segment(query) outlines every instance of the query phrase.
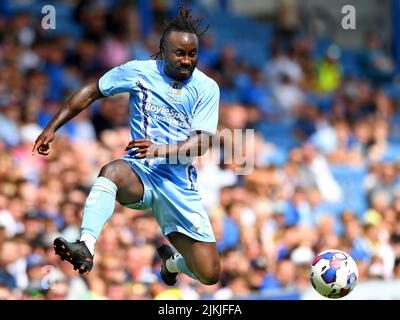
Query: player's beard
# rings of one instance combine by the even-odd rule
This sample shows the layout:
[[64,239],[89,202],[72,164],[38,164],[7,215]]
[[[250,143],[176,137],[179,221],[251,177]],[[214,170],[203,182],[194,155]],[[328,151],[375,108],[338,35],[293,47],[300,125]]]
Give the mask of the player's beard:
[[192,74],[196,66],[197,65],[193,64],[188,67],[184,68],[183,68],[179,66],[176,67],[174,71],[176,79],[180,81],[183,81],[189,79]]
[[184,80],[188,79],[192,74],[195,68],[195,65],[193,65],[188,68],[178,68],[179,77],[183,79]]
[[172,77],[173,78],[178,81],[184,81],[188,79],[192,74],[196,67],[197,62],[192,64],[188,67],[181,67],[178,63],[178,65],[169,64],[167,61],[164,70],[168,76]]

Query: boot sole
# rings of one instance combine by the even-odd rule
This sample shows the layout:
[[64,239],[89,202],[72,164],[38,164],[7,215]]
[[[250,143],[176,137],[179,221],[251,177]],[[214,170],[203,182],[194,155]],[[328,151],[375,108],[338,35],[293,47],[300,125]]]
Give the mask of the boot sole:
[[80,274],[82,274],[86,272],[88,273],[90,271],[86,271],[87,267],[83,264],[78,262],[74,262],[69,247],[68,249],[68,244],[61,238],[56,238],[53,243],[54,245],[55,254],[59,256],[63,262],[65,260],[67,261],[73,265],[74,270],[78,270]]

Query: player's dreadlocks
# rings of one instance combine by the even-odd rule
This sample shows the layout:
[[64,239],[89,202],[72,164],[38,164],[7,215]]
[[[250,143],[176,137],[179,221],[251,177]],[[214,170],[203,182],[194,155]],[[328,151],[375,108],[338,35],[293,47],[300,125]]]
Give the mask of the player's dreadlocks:
[[160,40],[159,47],[159,51],[151,57],[155,57],[157,59],[162,58],[162,52],[164,45],[165,39],[169,32],[174,31],[178,31],[192,33],[196,34],[198,38],[205,33],[208,29],[208,24],[202,31],[200,28],[201,19],[196,19],[191,16],[191,12],[192,10],[186,7],[182,4],[180,4],[179,11],[178,15],[171,21],[167,23]]

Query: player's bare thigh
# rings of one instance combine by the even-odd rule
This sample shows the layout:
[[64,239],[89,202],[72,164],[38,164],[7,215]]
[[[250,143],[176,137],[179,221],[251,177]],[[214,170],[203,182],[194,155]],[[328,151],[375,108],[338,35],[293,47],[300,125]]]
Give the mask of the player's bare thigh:
[[116,184],[118,188],[116,196],[116,200],[123,204],[132,204],[142,200],[144,193],[144,189],[143,184],[138,175],[134,171],[129,164],[119,158],[110,162],[103,167],[98,175],[107,178],[112,181]]

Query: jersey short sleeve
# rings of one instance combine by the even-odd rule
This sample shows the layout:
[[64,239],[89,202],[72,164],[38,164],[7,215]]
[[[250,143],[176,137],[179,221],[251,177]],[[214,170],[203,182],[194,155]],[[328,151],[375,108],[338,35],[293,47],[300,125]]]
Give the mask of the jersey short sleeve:
[[98,84],[100,90],[104,96],[109,96],[125,92],[130,92],[133,87],[134,79],[137,73],[136,61],[132,61],[113,68],[104,74],[99,80]]
[[191,126],[191,132],[198,131],[203,131],[213,135],[216,133],[217,126],[218,122],[219,112],[219,107],[220,93],[218,85],[214,81],[210,81],[204,89],[203,94],[200,99],[194,110]]

